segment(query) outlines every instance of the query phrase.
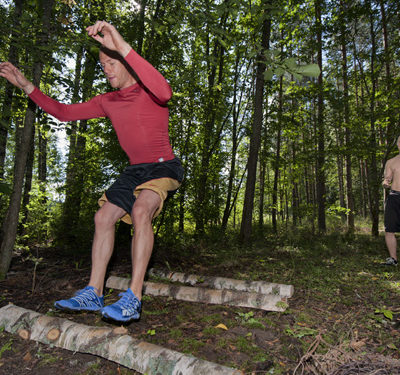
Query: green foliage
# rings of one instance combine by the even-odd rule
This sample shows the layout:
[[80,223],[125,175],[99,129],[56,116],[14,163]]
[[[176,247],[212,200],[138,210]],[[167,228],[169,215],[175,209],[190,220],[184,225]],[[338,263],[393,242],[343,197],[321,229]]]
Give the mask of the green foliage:
[[0,360],[1,358],[6,351],[8,351],[12,350],[13,339],[11,337],[0,349]]
[[375,314],[383,314],[385,318],[387,318],[389,320],[393,320],[393,312],[390,310],[384,307],[382,308],[376,308],[375,310]]

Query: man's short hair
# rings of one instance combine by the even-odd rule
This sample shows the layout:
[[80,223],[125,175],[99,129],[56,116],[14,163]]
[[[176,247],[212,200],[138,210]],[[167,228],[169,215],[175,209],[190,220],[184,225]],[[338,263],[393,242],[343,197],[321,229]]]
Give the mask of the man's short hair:
[[139,81],[139,79],[137,75],[133,69],[117,51],[108,49],[108,48],[102,45],[101,45],[99,50],[99,54],[101,52],[112,58],[117,60],[121,62],[132,76],[137,80],[135,81]]
[[120,54],[117,51],[108,49],[108,48],[102,45],[101,44],[99,51],[114,59],[118,60],[122,62],[124,60]]

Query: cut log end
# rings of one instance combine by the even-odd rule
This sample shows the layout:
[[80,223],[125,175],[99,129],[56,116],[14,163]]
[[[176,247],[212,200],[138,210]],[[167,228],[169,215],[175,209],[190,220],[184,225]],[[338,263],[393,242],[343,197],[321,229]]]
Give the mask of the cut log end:
[[60,330],[56,328],[52,328],[47,334],[47,339],[50,341],[54,341],[58,339],[60,335]]
[[18,330],[18,334],[22,339],[27,340],[31,339],[30,338],[30,331],[29,331],[26,329],[20,329]]
[[126,327],[122,326],[118,327],[117,327],[113,329],[113,333],[116,335],[123,335],[128,334],[128,329]]

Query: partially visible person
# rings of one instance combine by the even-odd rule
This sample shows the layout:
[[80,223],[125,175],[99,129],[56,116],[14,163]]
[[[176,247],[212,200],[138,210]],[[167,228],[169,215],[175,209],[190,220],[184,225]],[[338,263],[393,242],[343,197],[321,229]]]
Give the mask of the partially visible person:
[[[385,240],[387,248],[388,248],[389,256],[383,264],[387,266],[398,266],[397,253],[397,240],[395,234],[396,232],[400,232],[400,154],[390,159],[386,162],[384,172],[384,178],[382,184],[385,189],[390,189],[385,204],[384,216],[385,234]],[[400,137],[397,138],[397,146],[400,153]]]
[[[25,78],[21,72],[9,62],[0,63],[0,75],[19,88],[23,89],[30,98],[45,111],[62,121],[71,121],[102,117],[110,118],[121,146],[128,156],[131,163],[99,200],[100,207],[95,216],[95,231],[92,248],[92,263],[89,284],[69,299],[56,301],[55,306],[59,309],[77,311],[100,311],[104,317],[123,322],[139,319],[141,311],[142,290],[145,274],[152,251],[154,238],[152,221],[162,210],[163,202],[177,190],[183,178],[183,169],[179,160],[175,157],[169,141],[168,128],[169,117],[167,103],[172,95],[171,89],[164,77],[148,62],[136,53],[122,37],[114,26],[104,21],[98,21],[87,29],[88,35],[100,43],[100,61],[107,79],[115,91],[96,96],[87,102],[67,105],[58,102],[47,96]],[[120,300],[105,307],[103,294],[104,282],[107,266],[113,251],[115,231],[115,225],[119,218],[133,225],[135,230],[131,248],[132,258],[132,277],[129,288],[121,294]]]

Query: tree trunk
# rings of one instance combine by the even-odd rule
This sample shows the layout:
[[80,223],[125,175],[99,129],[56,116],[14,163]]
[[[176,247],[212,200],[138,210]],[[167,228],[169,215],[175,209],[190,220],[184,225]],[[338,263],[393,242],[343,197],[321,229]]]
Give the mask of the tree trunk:
[[317,33],[317,47],[318,45],[317,58],[318,64],[321,72],[318,78],[318,100],[317,107],[318,111],[317,120],[317,147],[316,180],[316,188],[318,211],[318,228],[319,232],[326,232],[326,227],[325,206],[326,198],[325,175],[324,169],[325,161],[325,137],[323,91],[324,90],[323,86],[322,55],[322,24],[321,17],[322,19],[321,0],[315,0],[314,4],[315,6],[316,27]]
[[[14,85],[13,85],[7,81],[5,84],[4,99],[2,109],[0,125],[0,181],[4,176],[4,167],[8,133],[8,127],[10,126],[12,101],[14,90]],[[15,65],[17,65],[19,47],[17,43],[18,35],[20,28],[20,23],[24,0],[14,0],[15,5],[13,17],[13,26],[11,30],[11,42],[8,57],[8,61]]]
[[[252,132],[250,140],[250,147],[248,161],[248,170],[245,193],[240,233],[240,241],[244,242],[249,240],[251,236],[254,198],[255,187],[258,155],[261,139],[261,132],[263,120],[264,84],[264,74],[266,66],[264,62],[264,51],[262,51],[257,60],[258,61],[256,71],[256,82],[254,112],[254,118]],[[271,21],[269,17],[266,17],[263,22],[261,40],[261,48],[264,50],[269,48],[269,42],[271,27]]]
[[[197,233],[203,233],[209,205],[207,197],[209,196],[209,167],[212,154],[212,144],[218,141],[215,129],[216,115],[216,109],[220,100],[220,95],[216,94],[215,86],[222,83],[224,67],[224,60],[225,50],[221,43],[217,40],[214,41],[214,47],[212,53],[210,53],[210,32],[208,29],[206,39],[206,54],[208,77],[208,100],[205,109],[204,141],[201,147],[201,157],[199,175],[197,185],[197,202],[198,208],[195,215],[196,229]],[[220,20],[220,25],[221,29],[225,29],[226,19],[226,14]],[[210,3],[207,2],[207,9]],[[207,24],[207,29],[210,27]]]
[[371,57],[370,66],[371,73],[370,77],[371,83],[371,88],[369,100],[370,106],[370,142],[369,147],[370,153],[368,169],[368,184],[370,192],[370,210],[372,222],[371,232],[373,236],[379,236],[379,186],[380,184],[378,178],[377,167],[376,152],[377,146],[375,125],[376,121],[375,108],[375,101],[377,78],[375,72],[376,50],[376,37],[374,27],[374,19],[373,10],[370,8],[370,25],[371,47]]
[[278,195],[278,187],[280,164],[281,138],[282,124],[283,97],[283,78],[281,75],[280,79],[278,99],[279,103],[278,105],[277,138],[276,152],[274,166],[274,177],[272,193],[272,220],[273,232],[277,234],[277,223],[278,201],[277,199]]
[[136,339],[126,334],[127,330],[122,327],[111,328],[107,327],[93,327],[73,322],[69,320],[45,315],[13,305],[8,305],[0,308],[0,325],[9,333],[18,334],[22,337],[40,342],[47,345],[58,347],[75,352],[87,353],[102,357],[144,374],[152,375],[163,374],[180,374],[191,375],[208,374],[231,375],[243,375],[243,372],[178,352]]
[[[87,120],[83,120],[79,122],[79,126],[75,123],[71,124],[74,128],[70,140],[70,146],[67,169],[66,192],[66,196],[63,208],[63,225],[59,233],[59,237],[68,244],[73,244],[78,241],[77,236],[79,233],[79,219],[82,196],[82,190],[84,175],[84,171],[86,140],[84,135],[87,129]],[[82,89],[83,94],[82,101],[88,100],[92,95],[92,86],[95,74],[95,62],[91,55],[87,52],[86,57]],[[78,52],[75,74],[75,84],[73,100],[77,100],[79,89],[80,70],[81,70],[80,61],[81,56]]]
[[[20,210],[23,182],[26,165],[27,157],[29,150],[32,133],[32,128],[34,123],[36,106],[33,102],[29,101],[28,108],[26,112],[21,145],[16,151],[14,166],[14,172],[13,191],[10,200],[10,204],[2,227],[3,239],[0,250],[0,280],[5,278],[10,266],[13,248],[15,243],[18,225],[18,218]],[[54,0],[43,0],[42,29],[38,39],[38,46],[46,46],[49,38],[49,33],[51,16]],[[33,67],[33,85],[39,86],[44,64],[44,61],[37,61]]]
[[27,221],[29,212],[28,207],[30,199],[30,193],[32,185],[33,169],[34,162],[35,144],[35,125],[32,128],[32,134],[30,142],[30,146],[28,155],[27,160],[25,174],[25,180],[23,192],[22,205],[22,217],[18,232],[21,236],[24,232],[24,226]]
[[[347,211],[347,229],[350,234],[354,233],[355,228],[354,223],[354,219],[355,207],[353,191],[352,170],[352,151],[350,121],[349,91],[348,82],[347,52],[346,37],[346,30],[343,21],[341,24],[341,40],[342,62],[342,69],[343,89],[344,103],[345,143],[346,154],[345,155],[346,183]],[[345,10],[343,0],[341,0],[341,12],[344,16]]]
[[294,290],[293,285],[271,283],[266,281],[253,281],[233,279],[231,278],[207,276],[165,271],[161,270],[151,269],[149,271],[149,275],[164,278],[168,280],[186,284],[204,286],[209,288],[233,290],[266,294],[274,294],[284,296],[289,298],[293,296]]
[[[269,311],[284,311],[287,306],[287,297],[276,294],[266,294],[251,292],[247,292],[224,289],[211,289],[200,287],[192,287],[170,284],[157,283],[146,281],[143,286],[143,291],[144,295],[171,297],[172,295],[174,299],[192,302],[196,302],[212,304],[245,307]],[[106,283],[106,287],[121,290],[125,290],[129,287],[130,279],[113,276],[110,276]]]
[[139,25],[137,31],[137,47],[136,52],[141,55],[142,55],[145,29],[145,13],[147,2],[147,0],[140,0],[139,2],[140,6],[139,19]]
[[222,220],[221,228],[224,232],[226,230],[228,222],[232,208],[231,203],[232,198],[234,181],[236,170],[236,165],[237,151],[239,144],[239,133],[240,135],[239,116],[241,111],[241,107],[243,91],[242,90],[241,95],[238,101],[237,95],[238,87],[238,83],[240,75],[239,72],[239,67],[240,53],[239,51],[236,52],[235,71],[235,78],[233,92],[232,115],[232,147],[229,173],[227,193],[224,212]]

